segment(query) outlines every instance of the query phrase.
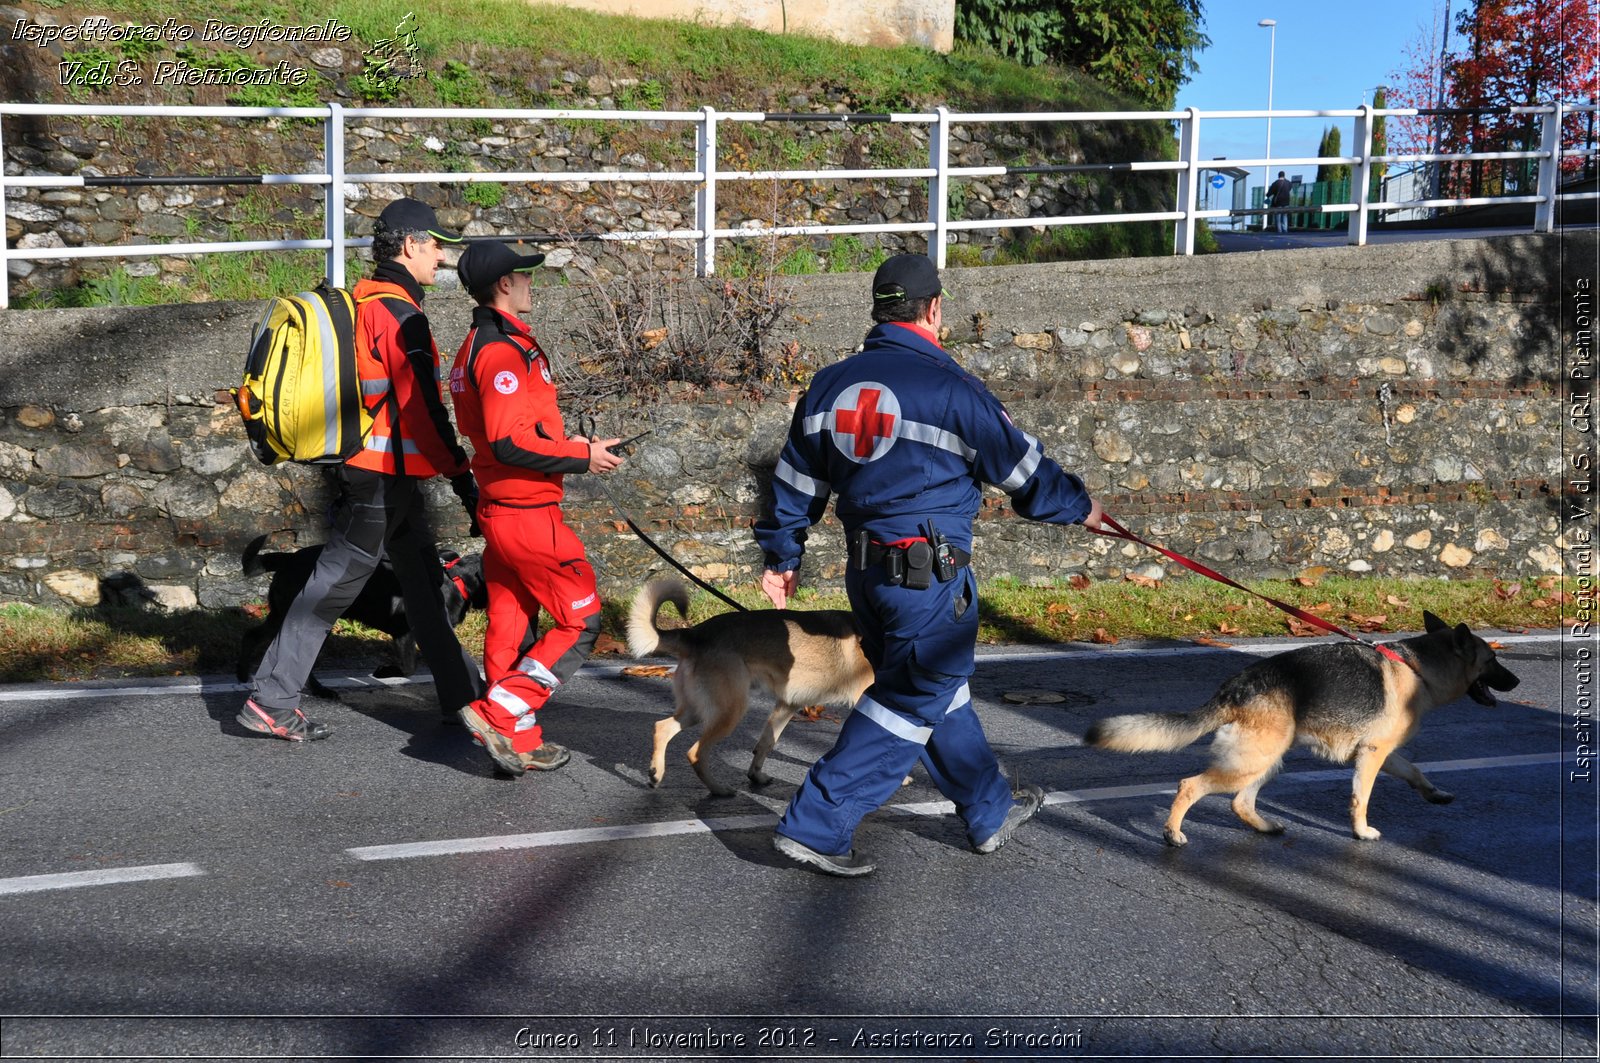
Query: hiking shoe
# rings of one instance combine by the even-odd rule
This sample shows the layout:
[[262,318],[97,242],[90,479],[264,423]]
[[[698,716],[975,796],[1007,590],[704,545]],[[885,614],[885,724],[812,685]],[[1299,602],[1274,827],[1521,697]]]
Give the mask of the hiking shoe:
[[795,861],[815,868],[827,874],[842,877],[857,877],[873,873],[875,865],[867,863],[852,850],[844,854],[834,855],[822,853],[784,835],[775,834],[773,845],[777,851]]
[[248,699],[236,718],[237,722],[247,730],[296,742],[318,741],[331,735],[331,729],[327,724],[310,720],[297,708],[290,710],[287,715],[277,715],[261,707],[252,699]]
[[535,750],[516,754],[520,762],[526,769],[540,771],[552,771],[558,769],[567,763],[571,757],[570,751],[564,747],[550,742],[545,742]]
[[990,854],[1002,847],[1020,827],[1035,815],[1044,802],[1045,794],[1041,788],[1032,784],[1026,784],[1013,792],[1014,804],[1008,811],[1000,827],[988,838],[974,845],[975,851],[981,854]]
[[458,717],[477,743],[483,747],[499,770],[513,777],[519,777],[526,771],[523,764],[508,738],[493,728],[471,704],[458,710]]

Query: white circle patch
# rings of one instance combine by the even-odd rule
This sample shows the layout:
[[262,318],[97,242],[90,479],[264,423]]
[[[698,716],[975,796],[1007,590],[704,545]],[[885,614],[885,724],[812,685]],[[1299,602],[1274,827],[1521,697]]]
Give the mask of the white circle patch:
[[844,456],[857,463],[866,463],[882,457],[890,450],[901,431],[901,407],[895,394],[884,384],[866,381],[851,386],[837,397],[830,412],[830,435],[836,447]]
[[496,390],[502,394],[509,395],[517,391],[519,384],[518,378],[511,371],[502,371],[495,376],[493,383]]

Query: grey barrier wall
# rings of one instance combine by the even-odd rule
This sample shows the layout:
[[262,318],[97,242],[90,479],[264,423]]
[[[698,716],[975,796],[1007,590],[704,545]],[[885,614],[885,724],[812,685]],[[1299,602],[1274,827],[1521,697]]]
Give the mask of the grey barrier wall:
[[[948,270],[947,347],[1006,402],[1012,415],[1061,465],[1080,474],[1108,511],[1141,534],[1246,579],[1290,575],[1309,566],[1393,576],[1530,576],[1560,572],[1561,260],[1595,261],[1593,231],[1469,241]],[[327,501],[322,475],[310,467],[262,467],[249,456],[225,389],[235,382],[258,304],[196,304],[171,307],[0,312],[0,599],[58,604],[99,602],[107,577],[135,574],[169,607],[232,605],[261,591],[240,575],[239,552],[254,535],[270,533],[277,548],[320,541]],[[718,584],[754,581],[762,559],[749,536],[792,410],[793,391],[669,394],[668,401],[598,412],[617,435],[657,426],[612,482],[627,510],[682,562]],[[1022,521],[991,488],[978,524],[977,572],[1042,585],[1084,572],[1094,578],[1163,574],[1160,556],[1083,532]],[[866,275],[800,277],[772,341],[796,344],[814,367],[850,354],[867,328]],[[572,477],[566,507],[612,596],[626,594],[665,565],[625,529],[610,501],[583,477]],[[532,324],[549,346],[569,349],[579,293],[555,286],[540,290]],[[441,284],[425,306],[448,357],[467,329],[468,298]],[[804,580],[839,586],[843,548],[832,517],[813,534]],[[474,549],[454,498],[440,485],[435,497],[441,540],[463,551]]]

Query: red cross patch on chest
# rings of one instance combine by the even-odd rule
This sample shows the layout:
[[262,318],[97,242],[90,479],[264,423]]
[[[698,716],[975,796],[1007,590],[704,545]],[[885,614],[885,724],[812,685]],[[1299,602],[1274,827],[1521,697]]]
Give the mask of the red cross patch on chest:
[[838,396],[833,405],[831,435],[835,445],[843,455],[858,463],[869,462],[883,456],[893,445],[898,435],[901,419],[901,409],[897,397],[887,386],[871,381],[853,385]]

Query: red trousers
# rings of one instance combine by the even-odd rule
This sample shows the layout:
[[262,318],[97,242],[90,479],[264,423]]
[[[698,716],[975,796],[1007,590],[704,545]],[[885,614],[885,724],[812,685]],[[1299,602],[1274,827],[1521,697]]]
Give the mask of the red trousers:
[[[600,629],[601,609],[594,572],[575,533],[565,524],[559,505],[530,509],[484,503],[478,513],[486,547],[482,560],[489,598],[484,655],[489,691],[474,707],[497,730],[510,737],[516,752],[530,752],[542,745],[542,732],[535,715],[560,685],[576,672],[593,648]],[[541,607],[553,622],[543,636],[534,640]]]

